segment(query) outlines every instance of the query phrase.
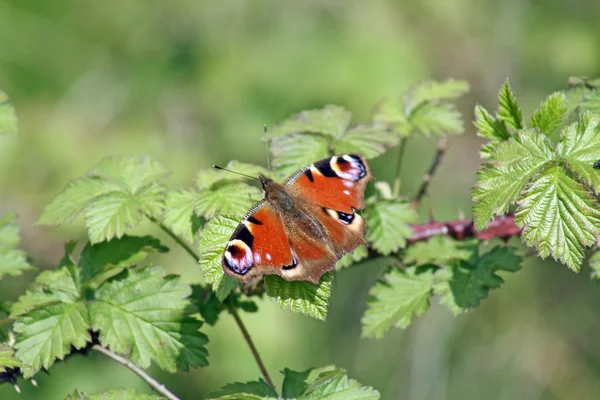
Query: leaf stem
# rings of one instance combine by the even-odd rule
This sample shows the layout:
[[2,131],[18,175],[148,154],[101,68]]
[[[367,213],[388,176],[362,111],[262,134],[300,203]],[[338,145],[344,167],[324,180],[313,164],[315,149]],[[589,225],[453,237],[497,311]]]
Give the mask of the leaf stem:
[[438,143],[437,150],[433,159],[430,167],[427,172],[423,177],[422,183],[420,188],[412,203],[413,207],[417,205],[426,193],[428,189],[432,179],[436,171],[439,166],[444,155],[446,151],[448,143],[448,137],[443,137]]
[[403,158],[405,151],[407,141],[407,137],[403,137],[400,141],[399,145],[398,154],[395,177],[394,181],[393,190],[393,195],[395,199],[399,196],[400,186],[400,175],[402,166]]
[[179,398],[167,389],[165,385],[161,384],[149,375],[143,370],[137,366],[131,361],[113,352],[106,348],[99,345],[94,345],[92,349],[99,352],[108,357],[114,360],[133,371],[158,393],[163,396],[170,400],[180,400]]
[[266,382],[274,389],[275,387],[269,375],[255,346],[237,311],[235,307],[228,305],[228,310],[235,320],[243,335],[261,371]]
[[[253,342],[235,307],[229,304],[226,304],[229,311],[235,320],[255,359],[255,360],[265,379],[269,385],[274,388],[274,386],[261,358],[260,355]],[[187,253],[198,262],[200,261],[199,255],[191,248],[189,244],[179,237],[170,229],[153,217],[146,215],[152,222],[156,224],[175,241],[186,250]]]

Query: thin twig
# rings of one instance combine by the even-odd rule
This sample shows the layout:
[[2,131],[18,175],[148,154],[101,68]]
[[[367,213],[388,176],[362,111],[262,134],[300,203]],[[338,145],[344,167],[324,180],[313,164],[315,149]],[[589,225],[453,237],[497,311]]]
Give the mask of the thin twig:
[[397,161],[396,170],[393,189],[393,195],[396,199],[399,195],[401,179],[400,175],[401,171],[403,158],[406,146],[407,140],[404,136],[400,141],[398,152],[398,156]]
[[[254,356],[255,360],[265,379],[272,387],[274,387],[265,367],[260,355],[255,346],[247,330],[238,314],[236,309],[230,305],[226,305],[234,318]],[[155,223],[166,233],[181,246],[199,263],[200,258],[199,255],[183,240],[176,235],[173,231],[157,220],[153,217],[147,216],[151,221]]]
[[235,307],[227,306],[229,311],[235,320],[251,350],[252,353],[264,377],[266,382],[274,389],[274,385],[268,373],[254,344],[238,313]]
[[436,171],[439,166],[447,148],[448,141],[448,137],[443,137],[438,143],[437,150],[430,167],[427,172],[424,176],[421,186],[412,204],[415,207],[426,193],[428,189],[432,179]]
[[114,360],[133,371],[158,393],[170,400],[181,400],[166,388],[166,386],[160,383],[154,379],[149,375],[142,369],[137,366],[131,361],[113,352],[106,348],[99,345],[94,345],[92,349],[99,352],[108,357]]

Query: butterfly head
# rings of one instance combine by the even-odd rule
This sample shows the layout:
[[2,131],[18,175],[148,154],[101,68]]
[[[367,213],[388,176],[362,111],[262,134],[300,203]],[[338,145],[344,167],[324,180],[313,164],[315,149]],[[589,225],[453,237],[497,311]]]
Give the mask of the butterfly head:
[[284,186],[275,182],[271,179],[262,175],[259,176],[264,190],[266,194],[265,198],[269,201],[278,205],[282,210],[287,211],[291,211],[294,207],[294,203],[292,198],[286,190]]

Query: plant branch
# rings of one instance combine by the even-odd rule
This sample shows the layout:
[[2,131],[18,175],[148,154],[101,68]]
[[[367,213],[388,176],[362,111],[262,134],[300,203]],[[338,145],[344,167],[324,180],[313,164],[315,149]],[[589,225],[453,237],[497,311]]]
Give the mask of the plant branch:
[[241,331],[243,336],[251,350],[252,353],[261,371],[266,382],[274,389],[275,387],[263,363],[259,353],[254,344],[238,313],[236,308],[228,305],[228,309],[231,315],[232,315]]
[[420,188],[412,203],[413,207],[417,207],[416,206],[427,192],[432,179],[436,171],[439,166],[444,155],[446,151],[448,143],[448,137],[443,137],[438,143],[437,150],[432,162],[432,163],[424,177]]
[[402,165],[403,158],[407,142],[407,138],[403,137],[400,141],[398,152],[398,156],[395,175],[393,190],[393,195],[396,199],[399,195],[401,178],[400,176]]
[[149,375],[142,369],[137,366],[131,361],[117,354],[102,346],[98,345],[94,345],[92,349],[99,352],[108,357],[114,360],[133,371],[158,393],[163,396],[170,400],[180,400],[179,398],[167,389],[165,385],[161,384]]

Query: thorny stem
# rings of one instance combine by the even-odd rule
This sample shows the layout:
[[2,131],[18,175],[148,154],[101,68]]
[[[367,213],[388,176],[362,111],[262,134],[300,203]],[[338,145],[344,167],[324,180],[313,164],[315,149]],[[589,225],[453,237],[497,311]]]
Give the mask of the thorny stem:
[[[274,386],[261,358],[261,357],[252,340],[252,339],[235,308],[229,304],[226,304],[229,312],[234,318],[246,341],[265,380],[270,386],[274,388]],[[200,261],[200,257],[190,246],[190,245],[183,240],[170,229],[153,217],[149,216],[147,217],[156,224],[175,241],[191,256],[198,262]]]
[[444,136],[438,143],[437,150],[430,167],[424,177],[420,188],[412,203],[413,207],[415,207],[426,193],[428,189],[432,179],[436,171],[439,166],[447,148],[448,138]]
[[400,176],[402,165],[403,158],[406,146],[407,140],[406,138],[402,138],[399,145],[397,162],[393,190],[393,194],[394,198],[399,196],[401,178]]
[[163,396],[170,400],[180,400],[179,398],[167,389],[165,385],[161,384],[149,375],[142,369],[135,365],[132,361],[117,354],[113,352],[106,348],[99,345],[94,345],[92,349],[99,352],[108,357],[114,360],[133,371],[135,373],[153,388],[157,392]]

